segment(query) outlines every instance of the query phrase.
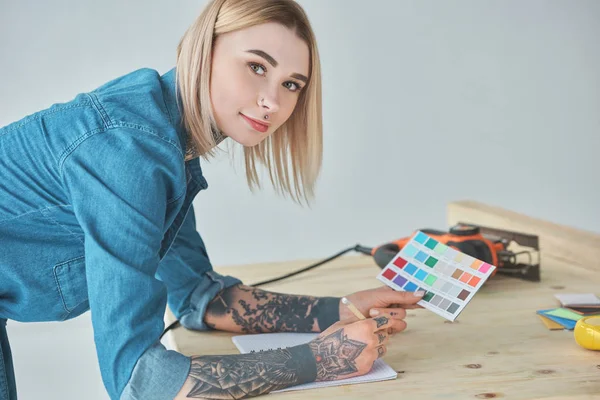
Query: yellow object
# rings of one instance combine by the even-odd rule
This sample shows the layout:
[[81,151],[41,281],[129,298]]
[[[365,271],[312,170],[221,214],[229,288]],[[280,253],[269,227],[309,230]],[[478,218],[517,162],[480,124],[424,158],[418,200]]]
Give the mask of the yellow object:
[[352,302],[345,297],[343,297],[341,301],[344,304],[348,307],[355,316],[361,320],[362,320],[366,319],[364,315],[356,308]]
[[600,350],[600,317],[596,316],[590,316],[579,319],[576,324],[574,330],[574,336],[576,341],[580,346],[590,350]]
[[538,315],[538,316],[544,324],[549,330],[564,330],[564,326],[545,317],[541,315]]

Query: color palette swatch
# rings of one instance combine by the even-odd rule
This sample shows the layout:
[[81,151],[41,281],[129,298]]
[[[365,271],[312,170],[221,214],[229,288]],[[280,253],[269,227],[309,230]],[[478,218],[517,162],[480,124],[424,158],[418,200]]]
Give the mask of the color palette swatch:
[[413,292],[419,290],[425,291],[424,297],[418,304],[449,320],[454,321],[493,272],[496,267],[459,251],[433,239],[421,231],[417,231],[401,250],[379,274],[376,278],[396,290]]

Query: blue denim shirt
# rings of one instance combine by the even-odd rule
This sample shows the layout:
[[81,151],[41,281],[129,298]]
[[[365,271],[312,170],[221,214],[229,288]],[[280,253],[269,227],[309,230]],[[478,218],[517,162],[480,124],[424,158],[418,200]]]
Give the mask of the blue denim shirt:
[[203,318],[208,302],[221,290],[240,282],[237,278],[217,274],[213,270],[202,239],[197,230],[192,201],[198,192],[208,188],[198,158],[185,162],[186,134],[182,129],[175,91],[175,69],[161,75],[152,69],[141,69],[115,79],[88,93],[81,93],[68,102],[53,105],[0,129],[0,318],[21,321],[59,321],[74,318],[90,309],[102,379],[111,399],[172,399],[181,388],[190,370],[190,358],[164,348],[158,339],[164,328],[164,312],[167,304],[186,328],[207,331]]

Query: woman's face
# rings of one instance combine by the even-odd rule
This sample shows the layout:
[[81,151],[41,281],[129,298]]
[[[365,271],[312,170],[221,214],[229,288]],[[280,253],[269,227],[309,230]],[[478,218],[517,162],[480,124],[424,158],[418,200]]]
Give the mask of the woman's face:
[[211,79],[210,84],[211,102],[217,125],[222,134],[245,146],[253,146],[259,143],[285,123],[292,113],[298,101],[300,92],[306,83],[309,72],[309,48],[294,32],[277,23],[267,23],[221,35],[217,39],[213,46]]

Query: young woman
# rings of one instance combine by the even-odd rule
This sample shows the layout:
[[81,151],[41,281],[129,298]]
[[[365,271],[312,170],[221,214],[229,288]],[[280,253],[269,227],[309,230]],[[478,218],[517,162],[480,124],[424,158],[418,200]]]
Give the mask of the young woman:
[[[419,295],[398,293],[386,287],[354,293],[347,297],[370,319],[359,321],[334,297],[321,298],[269,292],[246,286],[236,278],[215,273],[195,224],[194,196],[207,187],[198,159],[209,158],[218,142],[228,138],[244,146],[249,185],[258,185],[257,164],[267,165],[274,186],[297,201],[310,199],[321,162],[321,90],[319,58],[315,39],[304,11],[292,0],[213,0],[180,40],[175,68],[162,75],[151,69],[138,70],[113,80],[95,90],[37,112],[0,129],[0,400],[16,399],[16,387],[5,321],[57,321],[75,318],[90,309],[102,379],[111,399],[247,398],[305,382],[346,378],[368,372],[375,359],[385,354],[389,336],[406,328],[404,308],[415,307]],[[258,354],[188,357],[162,347],[159,338],[164,328],[163,317],[167,303],[186,329],[240,332],[323,332],[310,344]]]

